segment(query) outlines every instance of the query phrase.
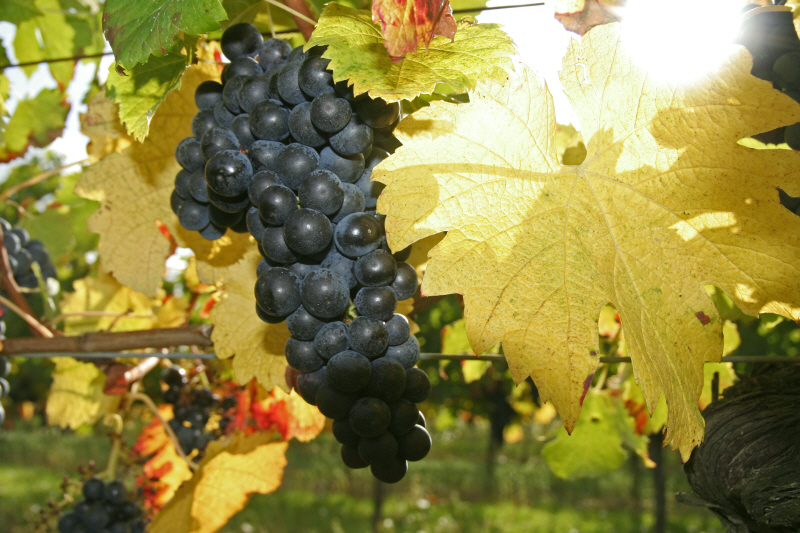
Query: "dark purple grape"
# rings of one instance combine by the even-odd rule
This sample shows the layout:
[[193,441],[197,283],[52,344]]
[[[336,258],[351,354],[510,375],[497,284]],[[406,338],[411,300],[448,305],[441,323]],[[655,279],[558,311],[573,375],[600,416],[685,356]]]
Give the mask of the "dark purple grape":
[[341,457],[343,462],[348,468],[355,469],[365,468],[369,466],[360,456],[357,447],[342,445],[341,450]]
[[243,195],[247,193],[249,182],[252,177],[252,167],[248,158],[237,150],[225,150],[215,154],[207,163],[205,169],[205,176],[209,188],[218,194],[230,197]]
[[373,132],[371,128],[365,124],[355,115],[353,115],[347,125],[340,131],[331,136],[329,140],[330,146],[335,152],[344,157],[351,156],[364,152],[372,146],[373,138]]
[[361,437],[358,446],[358,451],[361,458],[366,462],[370,464],[381,464],[393,461],[398,453],[398,443],[396,438],[388,431],[376,437],[372,438]]
[[192,132],[196,139],[201,140],[206,131],[214,127],[218,127],[218,125],[214,115],[213,109],[206,109],[198,112],[193,118],[191,128],[192,126]]
[[270,141],[281,141],[285,139],[289,136],[289,128],[288,124],[289,116],[289,111],[281,105],[272,100],[268,100],[257,103],[253,106],[249,114],[250,128],[251,132],[255,138]]
[[299,258],[286,244],[284,237],[283,226],[269,226],[265,228],[261,243],[265,256],[271,260],[283,264],[290,264],[296,262]]
[[266,75],[260,75],[258,76],[252,76],[246,79],[239,89],[238,98],[238,104],[243,111],[249,113],[254,106],[258,103],[269,99],[270,95],[269,89],[270,81]]
[[430,451],[432,444],[431,437],[425,428],[417,425],[409,432],[398,439],[398,456],[410,461],[418,461],[424,458]]
[[430,393],[431,389],[430,381],[427,375],[422,369],[416,368],[411,368],[407,370],[406,381],[406,387],[403,396],[407,400],[418,403],[426,400]]
[[397,437],[404,435],[413,429],[419,418],[419,411],[416,405],[412,402],[406,399],[400,399],[389,404],[391,415],[391,421],[388,430]]
[[263,70],[253,58],[247,57],[239,57],[232,60],[223,70],[221,77],[224,86],[231,79],[238,76],[243,76],[248,77],[263,74]]
[[388,331],[383,321],[363,316],[358,316],[351,323],[348,330],[348,341],[352,349],[362,354],[371,359],[382,356],[388,347]]
[[292,313],[287,317],[286,322],[288,328],[292,336],[296,339],[302,341],[313,341],[316,335],[325,323],[312,315],[301,305]]
[[333,356],[327,363],[327,379],[331,386],[342,392],[349,393],[354,393],[366,386],[370,379],[371,367],[370,361],[364,356],[354,351],[346,350]]
[[380,249],[376,249],[360,257],[356,262],[354,268],[354,273],[359,282],[366,286],[379,286],[391,284],[395,279],[397,272],[397,264],[393,256],[389,252]]
[[301,341],[290,337],[286,342],[285,351],[286,360],[290,367],[300,372],[305,373],[313,372],[321,368],[325,365],[325,361],[318,355],[313,346],[312,342]]
[[332,429],[334,436],[339,443],[348,445],[349,446],[358,446],[358,443],[361,437],[360,437],[353,431],[347,418],[335,420],[332,425]]
[[337,224],[349,215],[356,213],[363,212],[365,208],[365,199],[363,194],[359,188],[355,185],[350,183],[342,183],[342,187],[344,194],[342,206],[334,216],[332,221]]
[[307,54],[303,50],[303,45],[294,47],[287,58],[287,63],[295,61],[301,63],[307,58]]
[[304,374],[300,374],[297,378],[297,392],[309,405],[316,405],[316,395],[320,387],[323,383],[327,383],[326,370],[328,369],[324,366],[316,371]]
[[296,262],[289,266],[290,270],[302,281],[308,274],[320,268],[319,264],[310,260],[303,259]]
[[232,114],[236,115],[242,112],[242,109],[239,104],[239,98],[238,100],[239,91],[248,78],[244,76],[236,76],[225,83],[223,91],[223,101],[225,105]]
[[184,169],[181,169],[176,176],[174,184],[174,187],[176,191],[181,198],[186,199],[190,197],[191,195],[189,187],[190,187],[190,181],[192,173]]
[[296,105],[306,101],[306,97],[302,92],[299,86],[298,77],[300,68],[303,64],[299,61],[293,61],[290,59],[281,70],[277,77],[277,85],[278,93],[283,101],[290,105]]
[[243,56],[248,57],[253,57],[257,55],[263,43],[263,39],[258,29],[250,23],[238,23],[229,27],[224,31],[220,41],[220,44],[223,54],[230,60]]
[[207,185],[205,177],[202,171],[196,171],[191,176],[189,182],[189,191],[192,199],[199,203],[208,204],[209,200],[207,192]]
[[353,271],[354,261],[342,255],[335,251],[332,251],[321,263],[322,268],[327,268],[340,275],[346,282],[349,288],[352,289],[356,287],[358,282]]
[[398,300],[403,300],[412,297],[416,291],[418,284],[418,279],[416,271],[412,265],[402,262],[397,264],[397,273],[390,285],[395,292]]
[[259,202],[258,206],[261,217],[265,223],[271,226],[282,226],[297,209],[297,199],[294,193],[288,188],[282,185],[272,185],[263,190],[259,198]]
[[301,184],[298,191],[299,200],[303,207],[316,210],[326,215],[333,215],[339,211],[342,206],[344,197],[344,193],[341,182],[337,176],[332,171],[321,169],[317,169],[309,174],[309,175]]
[[383,183],[371,180],[371,170],[365,170],[355,184],[357,186],[364,196],[366,209],[373,210],[376,208],[378,198],[385,187]]
[[381,287],[364,287],[359,290],[354,301],[357,312],[361,315],[385,321],[390,319],[393,315],[397,306],[397,298],[394,292],[390,287],[383,286]]
[[324,250],[331,240],[333,234],[333,230],[330,220],[322,213],[312,209],[301,208],[292,213],[284,223],[284,239],[289,247],[296,253],[303,255],[311,255]]
[[220,100],[215,106],[213,110],[215,120],[220,127],[227,128],[230,124],[233,119],[236,115],[230,112],[226,106],[225,107],[224,101]]
[[334,236],[335,245],[342,255],[355,259],[376,249],[380,245],[381,235],[379,222],[370,214],[361,212],[348,215],[338,222]]
[[[360,399],[355,402],[350,410],[348,417],[350,421],[351,427],[355,433],[362,437],[374,438],[387,431],[391,418],[391,412],[387,404],[381,400],[374,398],[365,397]],[[330,367],[329,365],[328,377],[330,380]]]
[[291,45],[287,42],[280,39],[271,38],[264,40],[258,54],[258,60],[263,69],[265,70],[276,65],[281,65],[285,63],[289,55],[292,51]]
[[231,213],[222,210],[213,205],[208,206],[209,212],[210,223],[220,228],[232,228],[240,222],[244,215],[244,211],[239,211]]
[[251,160],[255,172],[259,172],[263,170],[268,170],[275,171],[277,167],[277,158],[286,146],[283,143],[275,141],[256,140],[251,146],[248,152],[248,156]]
[[343,278],[330,270],[322,268],[307,275],[301,285],[301,296],[304,307],[312,314],[322,319],[333,319],[339,316],[346,310],[349,303],[349,289]]
[[190,199],[183,201],[178,211],[178,218],[181,225],[186,229],[192,231],[199,231],[206,227],[210,221],[208,211],[206,206],[198,203]]
[[337,175],[342,182],[350,183],[354,183],[360,178],[364,171],[364,157],[361,153],[348,157],[343,157],[339,155],[330,148],[326,146],[320,151],[320,161],[319,166],[332,172]]
[[195,172],[203,169],[203,164],[204,160],[201,154],[201,149],[200,142],[193,137],[188,137],[180,141],[176,149],[175,154],[176,159],[183,168],[190,172]]
[[291,134],[295,140],[307,146],[318,148],[325,146],[327,141],[324,133],[317,130],[310,119],[311,106],[311,102],[302,102],[294,107],[290,113],[289,122],[289,129]]
[[351,120],[353,115],[351,106],[349,102],[342,98],[338,98],[334,92],[326,92],[314,98],[311,106],[310,115],[311,120],[315,127],[324,132],[331,134],[339,132],[345,128]]
[[408,470],[408,464],[406,460],[397,457],[386,463],[377,463],[370,466],[371,472],[376,479],[388,484],[396,483],[403,479]]
[[301,184],[313,171],[317,169],[319,162],[319,155],[313,148],[297,143],[293,143],[286,146],[277,159],[276,164],[276,171],[281,178],[285,185],[294,191],[297,191]]
[[273,185],[283,185],[275,171],[267,170],[261,170],[255,173],[248,187],[248,196],[251,203],[255,206],[259,205],[261,195],[266,188]]
[[255,289],[255,295],[258,306],[272,316],[287,316],[296,310],[301,305],[299,286],[299,280],[287,269],[278,267],[270,269],[257,278]]
[[327,69],[330,60],[319,57],[307,57],[303,62],[298,75],[298,80],[301,90],[310,98],[316,97],[326,92],[333,92],[334,88],[332,72]]
[[397,346],[407,341],[410,334],[410,326],[407,318],[401,314],[394,314],[390,320],[386,321],[386,325],[389,337],[389,346]]
[[227,128],[215,127],[208,130],[203,136],[200,142],[201,152],[204,161],[208,161],[217,153],[228,150],[238,150],[239,142],[235,134]]
[[210,204],[219,209],[227,213],[234,213],[243,212],[249,205],[249,197],[245,194],[233,197],[223,196],[218,194],[209,188],[206,190]]
[[327,360],[342,351],[348,349],[348,343],[347,326],[343,323],[338,321],[325,324],[317,333],[313,342],[316,349],[320,356]]
[[82,489],[83,494],[87,501],[89,502],[102,500],[104,498],[105,484],[102,479],[94,476],[84,482]]
[[334,388],[326,381],[320,385],[315,399],[316,405],[322,414],[331,419],[338,419],[347,418],[350,411],[358,396],[354,394],[340,392]]
[[240,148],[247,150],[256,139],[255,139],[250,130],[249,119],[249,115],[245,113],[239,115],[233,119],[230,126],[230,130],[234,133],[237,138]]
[[361,120],[373,129],[378,129],[387,128],[400,118],[400,103],[396,102],[388,103],[381,98],[372,99],[366,98],[356,103],[355,110]]
[[201,110],[213,110],[214,106],[222,99],[222,95],[223,87],[221,83],[211,80],[207,80],[198,85],[194,96],[197,107]]

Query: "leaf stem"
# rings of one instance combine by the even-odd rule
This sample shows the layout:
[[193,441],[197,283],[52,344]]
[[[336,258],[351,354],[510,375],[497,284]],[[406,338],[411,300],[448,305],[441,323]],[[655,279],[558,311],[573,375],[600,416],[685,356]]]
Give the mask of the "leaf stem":
[[[294,17],[311,25],[312,29],[318,22],[312,18],[289,6],[282,3],[277,0],[263,0],[267,3],[273,5],[278,8],[286,11]],[[302,28],[301,30],[305,36],[305,32]]]
[[29,313],[18,306],[13,302],[0,294],[0,302],[22,318],[28,325],[32,332],[41,337],[50,338],[54,338],[55,336],[52,331],[51,331],[43,325]]
[[141,393],[128,393],[127,396],[131,401],[139,400],[145,404],[157,418],[164,428],[166,433],[170,439],[177,453],[187,464],[192,471],[198,470],[198,464],[189,459],[183,451],[177,438],[171,427],[169,425],[160,414],[157,407],[150,397]]
[[0,193],[0,202],[5,202],[12,196],[18,192],[43,181],[53,176],[58,174],[65,169],[77,165],[81,165],[89,162],[89,158],[87,158],[73,163],[67,164],[39,174],[28,179]]
[[106,469],[97,476],[108,480],[112,480],[116,479],[116,470],[122,442],[121,435],[123,427],[123,418],[117,413],[105,415],[103,422],[105,425],[113,428],[111,433],[112,445]]

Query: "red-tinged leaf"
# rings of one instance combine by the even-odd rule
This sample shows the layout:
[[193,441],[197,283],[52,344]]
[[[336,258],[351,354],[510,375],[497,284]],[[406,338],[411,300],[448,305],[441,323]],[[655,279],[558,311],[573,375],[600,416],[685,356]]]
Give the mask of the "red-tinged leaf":
[[125,377],[125,373],[132,368],[132,365],[118,363],[111,366],[106,369],[106,381],[104,387],[103,393],[107,395],[121,395],[126,393],[128,389],[128,383]]
[[423,45],[428,46],[435,35],[441,35],[452,40],[458,27],[452,15],[452,9],[448,0],[375,0],[372,6],[373,22],[380,23],[386,49],[395,62],[401,60],[403,55],[409,52],[415,53],[419,47]]
[[211,311],[216,304],[218,300],[216,298],[210,297],[205,303],[202,307],[198,314],[200,318],[205,319],[209,319]]
[[[274,387],[265,401],[253,404],[254,417],[259,421],[259,425],[263,424],[272,424],[272,428],[280,433],[285,441],[294,438],[304,443],[314,439],[324,428],[325,418],[319,411],[317,407],[308,404],[293,390],[288,394],[278,387]],[[271,426],[265,425],[263,429],[269,429]],[[260,412],[257,418],[255,412]]]
[[555,17],[567,30],[583,35],[591,29],[599,25],[616,22],[621,19],[614,8],[622,4],[625,0],[557,0],[555,4]]

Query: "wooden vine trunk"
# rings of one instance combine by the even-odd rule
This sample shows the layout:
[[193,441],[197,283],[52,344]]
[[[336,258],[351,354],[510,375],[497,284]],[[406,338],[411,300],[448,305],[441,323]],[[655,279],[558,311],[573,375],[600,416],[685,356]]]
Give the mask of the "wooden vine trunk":
[[684,469],[697,498],[679,494],[680,501],[706,506],[718,515],[729,528],[727,533],[788,533],[800,531],[800,364],[782,368],[769,365],[725,391],[724,398],[708,406],[703,413],[706,423],[706,436],[704,442],[694,450]]

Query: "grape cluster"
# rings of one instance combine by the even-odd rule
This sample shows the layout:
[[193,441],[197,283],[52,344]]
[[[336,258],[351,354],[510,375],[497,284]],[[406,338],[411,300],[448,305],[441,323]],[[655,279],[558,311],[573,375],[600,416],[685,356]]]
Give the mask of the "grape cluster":
[[133,501],[127,498],[125,487],[122,482],[115,480],[106,483],[97,477],[91,477],[83,485],[82,490],[84,498],[76,502],[74,509],[63,514],[58,521],[58,533],[145,533],[146,523],[142,516],[141,508]]
[[[170,203],[182,226],[212,240],[220,238],[228,228],[241,233],[249,231],[260,242],[265,256],[280,265],[323,256],[334,225],[349,214],[376,207],[367,196],[379,185],[369,183],[369,170],[388,154],[377,145],[394,146],[391,132],[399,118],[399,104],[355,96],[346,84],[334,84],[320,47],[304,53],[301,47],[293,49],[286,41],[272,38],[265,40],[254,26],[244,23],[228,27],[221,39],[222,52],[232,61],[222,71],[222,83],[207,81],[198,86],[194,98],[199,110],[192,122],[193,136],[181,140],[174,155],[182,168],[177,175]],[[313,173],[303,192],[299,189]],[[302,205],[298,210],[297,195]]]
[[[0,227],[2,227],[3,237],[2,242],[7,252],[10,268],[15,281],[20,288],[34,289],[38,287],[38,280],[32,268],[33,263],[38,263],[43,278],[56,278],[56,272],[49,255],[41,241],[31,238],[25,229],[12,226],[6,219],[0,218]],[[10,363],[6,357],[0,357],[0,398],[7,396],[11,390],[6,378],[10,371]],[[0,339],[5,338],[6,326],[0,315]],[[0,403],[0,424],[4,423],[5,411]],[[3,307],[4,312],[8,311]]]
[[[189,382],[185,370],[179,366],[174,365],[163,370],[161,377],[167,388],[161,393],[164,401],[173,405],[173,412],[174,416],[168,423],[175,434],[184,453],[189,456],[195,449],[201,456],[210,441],[218,439],[224,432],[231,419],[226,413],[237,404],[234,396],[228,396],[223,399],[206,387],[198,387],[191,390],[188,386]],[[206,427],[212,412],[217,412],[221,417],[218,427],[215,431],[206,431]]]

